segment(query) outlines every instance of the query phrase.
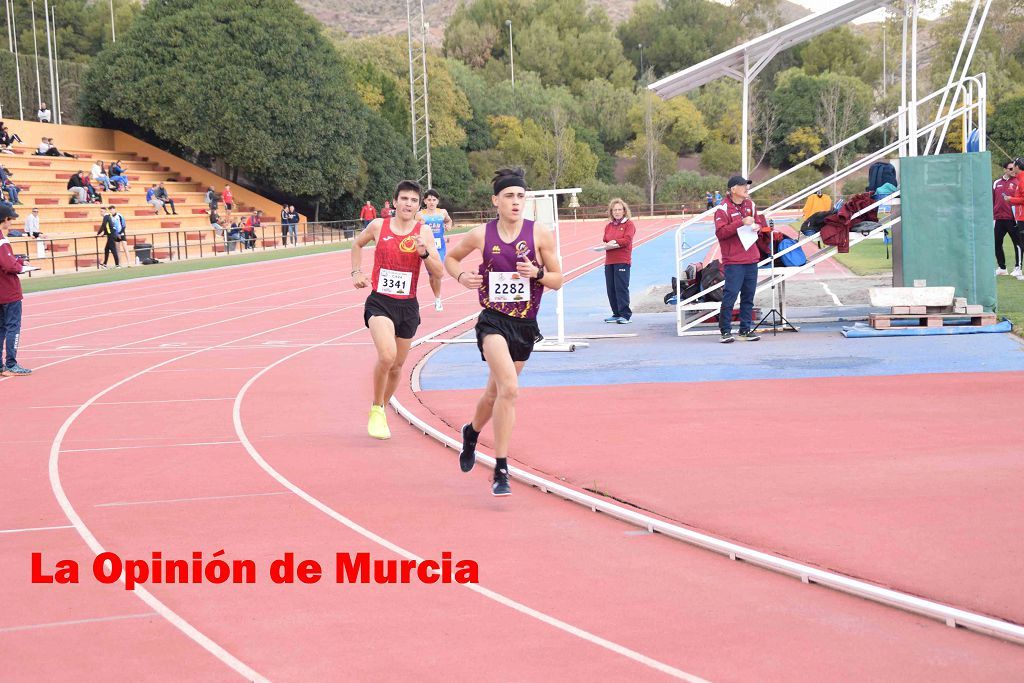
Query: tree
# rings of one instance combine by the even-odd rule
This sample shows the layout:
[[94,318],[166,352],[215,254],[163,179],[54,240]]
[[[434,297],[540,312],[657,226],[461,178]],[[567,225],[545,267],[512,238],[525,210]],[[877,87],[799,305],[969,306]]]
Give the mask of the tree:
[[701,113],[710,133],[729,143],[736,143],[740,141],[742,125],[742,93],[740,83],[727,79],[718,79],[699,88],[687,96],[695,105]]
[[[871,107],[872,91],[856,78],[832,74],[823,76],[819,94],[818,118],[824,141],[828,147],[833,147],[854,133],[866,127]],[[837,172],[851,155],[855,146],[847,145],[832,152],[829,156],[833,173]],[[834,183],[833,195],[836,189]]]
[[445,54],[475,68],[489,67],[493,61],[509,64],[509,38],[506,20],[512,21],[515,67],[538,74],[545,85],[578,85],[595,78],[603,78],[618,86],[628,86],[635,72],[624,55],[606,13],[599,7],[589,7],[585,0],[536,0],[532,2],[518,2],[514,0],[476,0],[456,10],[446,29],[444,43]]
[[701,154],[700,167],[709,173],[728,176],[740,172],[740,146],[736,144],[731,144],[716,137],[711,137],[704,145]]
[[675,97],[666,101],[646,90],[639,98],[635,98],[634,104],[629,110],[629,119],[635,134],[646,134],[646,116],[649,107],[654,121],[663,133],[660,141],[678,154],[689,154],[695,151],[706,139],[708,132],[703,120],[703,115],[689,99],[684,97]]
[[757,169],[772,149],[776,141],[775,134],[781,123],[779,116],[779,106],[766,94],[761,94],[751,100],[750,115],[751,127],[750,131],[753,143],[752,149],[756,150],[753,155],[756,159],[751,170]]
[[577,89],[579,93],[578,99],[580,106],[580,119],[583,125],[596,131],[606,150],[612,152],[620,149],[631,136],[631,129],[628,115],[629,109],[624,104],[632,101],[635,97],[630,87],[618,87],[604,79],[597,78],[588,81]]
[[866,38],[853,33],[848,26],[842,26],[826,32],[808,41],[799,51],[804,72],[813,76],[828,72],[856,77],[872,87],[880,80],[882,66],[880,50],[875,50]]
[[[439,147],[460,146],[465,142],[466,132],[460,123],[469,107],[469,102],[450,72],[446,61],[434,51],[428,50],[427,63],[431,145]],[[408,84],[409,73],[407,44],[406,37],[375,37],[355,40],[349,39],[336,39],[335,43],[350,60],[368,63],[392,79],[391,89],[403,94],[400,114],[405,120],[399,129],[408,132],[410,126]],[[388,120],[395,120],[394,110],[388,112]]]
[[643,44],[644,66],[652,68],[654,74],[659,77],[685,68],[717,54],[737,44],[745,30],[728,8],[706,0],[666,0],[662,3],[652,0],[639,0],[627,21],[619,26],[617,32],[627,58],[639,69],[640,44]]
[[993,157],[1001,156],[1011,158],[1020,154],[1020,150],[1024,150],[1024,96],[1006,100],[996,106],[993,114],[988,122],[989,139],[993,148]]
[[[147,4],[131,27],[97,56],[86,77],[82,101],[90,123],[137,130],[202,155],[208,155],[287,195],[331,199],[345,193],[361,194],[375,171],[364,167],[363,157],[392,168],[402,168],[398,148],[369,137],[371,125],[379,125],[387,140],[394,132],[383,119],[369,111],[355,92],[338,53],[319,31],[318,24],[289,0],[264,0],[259,3],[238,3],[231,0],[166,0]],[[273,96],[253,99],[262,92]]]
[[455,147],[440,147],[432,149],[431,155],[432,165],[432,179],[434,187],[438,188],[443,197],[454,206],[460,208],[466,207],[469,196],[469,189],[473,181],[473,176],[466,153],[462,149]]
[[528,172],[527,176],[533,186],[540,187],[577,186],[594,178],[597,166],[597,158],[586,144],[575,139],[575,131],[564,122],[563,114],[556,113],[543,125],[531,119],[521,121],[515,117],[507,116],[492,117],[492,135],[497,142],[497,148],[508,162],[521,166]]
[[821,136],[817,129],[805,126],[801,126],[792,130],[786,137],[784,141],[785,145],[793,150],[787,160],[794,165],[820,152],[822,148]]

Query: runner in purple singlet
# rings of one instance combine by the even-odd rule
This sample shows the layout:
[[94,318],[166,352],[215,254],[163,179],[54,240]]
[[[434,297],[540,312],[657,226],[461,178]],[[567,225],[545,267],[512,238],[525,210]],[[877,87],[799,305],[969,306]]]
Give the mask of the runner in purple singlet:
[[[518,377],[537,342],[541,339],[536,319],[543,288],[560,289],[563,279],[552,232],[547,227],[522,218],[526,197],[526,186],[522,169],[500,169],[494,176],[492,202],[497,209],[498,218],[473,229],[450,250],[444,263],[448,273],[465,287],[478,290],[482,310],[476,326],[477,345],[490,370],[487,386],[477,405],[473,420],[462,428],[463,445],[459,463],[463,472],[471,471],[475,463],[475,448],[480,432],[492,417],[494,421],[494,446],[496,462],[491,493],[497,496],[510,495],[507,459],[515,416],[515,405],[518,392]],[[461,261],[476,250],[482,253],[482,263],[477,271],[461,269]]]

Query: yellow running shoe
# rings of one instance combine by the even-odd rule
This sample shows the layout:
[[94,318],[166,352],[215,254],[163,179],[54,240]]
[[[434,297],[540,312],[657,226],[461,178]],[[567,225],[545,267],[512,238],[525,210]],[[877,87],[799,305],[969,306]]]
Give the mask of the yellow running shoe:
[[371,437],[384,440],[391,438],[391,434],[387,422],[385,410],[382,406],[372,405],[369,414],[368,429],[368,433]]

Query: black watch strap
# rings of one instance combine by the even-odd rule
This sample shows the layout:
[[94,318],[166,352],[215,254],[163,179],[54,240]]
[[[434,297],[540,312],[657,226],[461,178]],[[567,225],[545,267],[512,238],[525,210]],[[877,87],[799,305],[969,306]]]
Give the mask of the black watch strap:
[[545,274],[544,267],[540,266],[539,265],[537,274],[534,279],[539,281],[539,280],[543,278]]

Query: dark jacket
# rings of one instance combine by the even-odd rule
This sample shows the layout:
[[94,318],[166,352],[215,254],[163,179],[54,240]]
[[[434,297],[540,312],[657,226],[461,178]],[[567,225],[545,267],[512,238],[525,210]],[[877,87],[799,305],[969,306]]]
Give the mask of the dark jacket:
[[877,209],[873,209],[854,219],[850,217],[865,207],[872,204],[876,201],[870,192],[865,192],[849,198],[836,213],[826,217],[820,232],[820,237],[823,243],[832,246],[837,246],[838,253],[849,253],[849,233],[851,227],[863,221],[877,221]]
[[1014,197],[1017,192],[1018,182],[1016,178],[1007,179],[1000,177],[993,182],[993,211],[994,219],[999,220],[1015,220],[1014,207],[1013,208],[1003,196]]

